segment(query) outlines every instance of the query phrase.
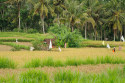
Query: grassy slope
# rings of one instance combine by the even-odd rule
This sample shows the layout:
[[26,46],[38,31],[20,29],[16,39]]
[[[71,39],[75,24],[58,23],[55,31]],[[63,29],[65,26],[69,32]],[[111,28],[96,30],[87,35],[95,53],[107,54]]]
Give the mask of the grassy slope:
[[38,33],[32,34],[25,33],[15,32],[0,32],[0,38],[5,37],[17,37],[30,38],[53,38],[53,36],[49,34],[42,34]]

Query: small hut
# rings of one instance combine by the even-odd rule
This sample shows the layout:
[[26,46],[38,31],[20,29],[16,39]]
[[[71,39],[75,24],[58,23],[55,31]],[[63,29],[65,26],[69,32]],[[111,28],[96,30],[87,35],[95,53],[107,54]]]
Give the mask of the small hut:
[[50,43],[50,40],[51,40],[52,44],[52,47],[55,47],[55,43],[56,37],[52,39],[50,39],[44,39],[44,43],[47,44],[48,47]]

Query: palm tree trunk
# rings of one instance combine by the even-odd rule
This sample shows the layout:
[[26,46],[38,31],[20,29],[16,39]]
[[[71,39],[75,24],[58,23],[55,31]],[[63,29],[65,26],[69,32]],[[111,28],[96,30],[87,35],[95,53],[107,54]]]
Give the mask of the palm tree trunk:
[[102,39],[102,26],[101,28],[101,41]]
[[42,18],[42,24],[43,34],[45,34],[44,22],[44,16],[42,16],[41,20]]
[[95,36],[95,41],[96,39],[96,35],[97,37],[96,31],[96,27],[94,28]]
[[86,35],[87,31],[86,28],[87,30],[87,24],[86,22],[85,29],[85,39],[87,39],[87,33]]
[[[4,17],[4,11],[5,10],[1,11],[2,21]],[[4,27],[2,25],[1,30],[2,33]],[[3,23],[4,25],[4,22]]]
[[20,4],[18,4],[18,33],[20,29]]
[[105,28],[104,30],[104,41],[106,37],[105,32]]
[[58,20],[58,24],[60,27],[59,15],[60,14],[57,14]]
[[114,31],[114,42],[115,40],[115,29]]
[[125,36],[125,28],[123,24],[124,32],[124,38]]
[[72,33],[74,30],[74,28],[72,24]]
[[122,33],[121,31],[120,34],[120,40],[121,42]]

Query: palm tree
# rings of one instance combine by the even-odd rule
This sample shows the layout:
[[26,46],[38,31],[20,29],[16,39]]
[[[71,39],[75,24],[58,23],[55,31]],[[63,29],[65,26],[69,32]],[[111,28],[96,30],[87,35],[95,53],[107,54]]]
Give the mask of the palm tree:
[[82,26],[85,26],[85,39],[87,39],[87,24],[90,23],[91,23],[94,29],[95,25],[95,22],[93,18],[92,17],[88,17],[90,16],[86,13],[83,13],[81,17],[83,17],[81,19],[82,21],[81,22]]
[[[81,4],[83,4],[81,3],[81,4],[77,0],[67,0],[65,1],[66,10],[64,12],[65,12],[64,16],[66,18],[67,22],[69,22],[69,26],[71,27],[72,33],[74,31],[74,26],[75,26],[75,24],[79,23],[80,24],[80,20],[79,17],[81,12],[80,8],[81,9]],[[70,26],[71,25],[71,26]]]
[[60,15],[63,11],[64,10],[66,9],[64,4],[64,0],[55,0],[53,1],[54,7],[54,11],[56,15],[57,13],[57,18],[54,19],[54,21],[58,21],[58,25],[60,25]]
[[18,32],[21,28],[21,25],[20,16],[21,18],[20,13],[21,5],[23,5],[22,2],[26,1],[24,0],[8,0],[8,3],[12,4],[16,4],[17,5],[18,13]]
[[100,5],[98,0],[86,0],[85,6],[86,5],[87,6],[85,11],[83,12],[87,15],[86,18],[85,18],[84,13],[83,16],[85,19],[85,20],[84,20],[86,24],[85,31],[85,40],[86,38],[86,32],[87,24],[89,21],[92,25],[94,30],[95,36],[95,41],[97,37],[97,30],[98,24],[102,24],[101,23],[99,15],[100,16],[99,14],[101,10],[101,7],[103,6]]
[[[45,24],[44,26],[45,22],[44,21],[46,16],[48,16],[49,10],[49,9],[52,10],[52,9],[49,4],[50,2],[50,0],[29,0],[29,1],[34,7],[34,15],[37,14],[41,15],[40,16],[40,17],[42,24],[42,28],[41,29],[44,34],[45,34]],[[52,12],[52,11],[51,10],[51,12]]]
[[125,13],[120,9],[120,4],[121,6],[120,2],[116,1],[118,0],[113,0],[108,4],[107,5],[107,10],[111,9],[110,10],[112,11],[108,11],[106,12],[110,12],[110,17],[108,18],[109,20],[109,22],[112,27],[114,31],[114,42],[116,38],[116,32],[119,31],[120,31],[121,34],[119,35],[122,35],[122,23],[125,24],[123,22],[125,17]]

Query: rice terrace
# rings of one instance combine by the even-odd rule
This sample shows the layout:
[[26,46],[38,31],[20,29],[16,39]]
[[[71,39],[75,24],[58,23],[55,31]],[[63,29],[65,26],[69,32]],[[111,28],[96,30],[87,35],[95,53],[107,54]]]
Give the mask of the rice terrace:
[[125,0],[0,0],[0,83],[125,83]]

